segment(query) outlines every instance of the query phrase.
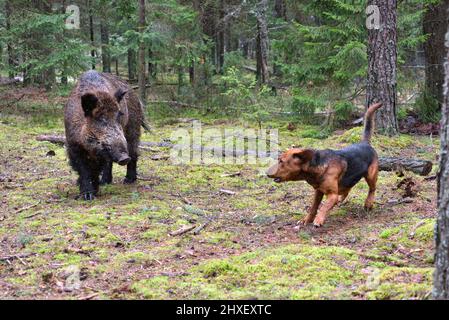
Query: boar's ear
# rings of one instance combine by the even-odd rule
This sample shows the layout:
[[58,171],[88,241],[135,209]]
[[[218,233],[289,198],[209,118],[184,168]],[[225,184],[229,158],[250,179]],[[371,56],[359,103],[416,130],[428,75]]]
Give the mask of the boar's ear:
[[115,94],[116,95],[114,95],[118,102],[120,103],[123,98],[128,91],[127,90],[119,89],[118,89]]
[[86,93],[81,97],[81,101],[82,107],[84,111],[85,116],[91,116],[92,114],[93,109],[97,106],[98,100],[98,99],[95,94],[91,93]]

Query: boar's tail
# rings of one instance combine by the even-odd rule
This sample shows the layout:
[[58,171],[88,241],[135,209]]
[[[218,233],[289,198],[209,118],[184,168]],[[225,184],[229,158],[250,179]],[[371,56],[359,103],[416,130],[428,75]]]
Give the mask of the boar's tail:
[[145,105],[139,100],[142,112],[142,120],[141,125],[144,129],[145,131],[150,132],[151,132],[151,127],[147,121],[146,123],[145,116]]
[[149,131],[151,131],[151,127],[144,119],[142,122],[142,124],[141,124],[145,131],[151,132]]

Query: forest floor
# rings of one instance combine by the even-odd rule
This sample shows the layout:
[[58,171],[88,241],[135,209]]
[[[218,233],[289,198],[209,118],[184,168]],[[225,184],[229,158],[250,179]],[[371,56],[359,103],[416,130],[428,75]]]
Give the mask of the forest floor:
[[[249,165],[173,165],[168,158],[169,148],[152,147],[142,153],[138,166],[140,180],[134,185],[123,185],[124,168],[114,165],[114,184],[101,188],[101,195],[91,203],[77,200],[76,176],[69,166],[64,148],[47,142],[35,141],[38,134],[63,134],[62,104],[65,98],[28,94],[24,98],[17,92],[17,101],[0,115],[0,299],[243,299],[425,299],[430,296],[433,270],[433,231],[436,214],[436,181],[408,173],[401,177],[394,173],[380,172],[375,209],[369,213],[362,210],[368,187],[363,181],[355,187],[345,203],[333,210],[324,227],[319,229],[296,225],[311,204],[313,189],[303,181],[277,184],[263,175],[267,166]],[[339,148],[359,140],[361,128],[335,132],[326,138],[320,136],[321,128],[312,126],[288,127],[288,121],[273,120],[263,123],[264,127],[278,128],[281,149],[296,145],[324,148]],[[396,138],[377,136],[372,141],[379,154],[426,159],[436,163],[439,143],[436,137],[402,135]],[[142,141],[159,142],[169,138],[172,132],[180,127],[189,129],[192,124],[178,116],[160,121],[150,120],[154,130],[143,135]],[[236,120],[199,118],[204,128],[258,127]],[[207,224],[196,236],[192,231],[177,236],[169,234],[188,226],[199,226]]]

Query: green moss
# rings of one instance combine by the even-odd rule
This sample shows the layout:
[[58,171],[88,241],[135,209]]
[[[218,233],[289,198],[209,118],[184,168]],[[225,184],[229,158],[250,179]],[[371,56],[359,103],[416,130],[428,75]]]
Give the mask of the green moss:
[[429,219],[429,220],[425,222],[425,224],[417,228],[415,232],[415,237],[420,240],[423,241],[433,241],[434,235],[435,222],[434,219]]
[[377,278],[371,279],[374,283],[372,286],[373,290],[367,292],[366,297],[370,299],[421,299],[429,297],[432,289],[432,280],[433,268],[399,268],[387,267],[380,272]]
[[395,228],[390,228],[382,231],[379,235],[380,238],[384,239],[388,239],[392,236],[397,234],[401,231],[401,227],[393,227]]
[[[158,287],[155,294],[150,288],[155,283],[147,280],[135,283],[133,287],[137,292],[148,298],[147,292],[152,292],[151,298],[171,298],[169,292],[173,292],[177,297],[181,296],[187,298],[228,298],[235,299],[250,298],[299,299],[314,298],[351,297],[351,284],[361,277],[357,264],[357,257],[355,253],[349,250],[336,247],[319,248],[307,246],[287,246],[281,248],[244,254],[233,258],[218,260],[213,260],[203,263],[189,271],[190,276],[164,279],[163,288]],[[162,285],[158,280],[157,285]]]

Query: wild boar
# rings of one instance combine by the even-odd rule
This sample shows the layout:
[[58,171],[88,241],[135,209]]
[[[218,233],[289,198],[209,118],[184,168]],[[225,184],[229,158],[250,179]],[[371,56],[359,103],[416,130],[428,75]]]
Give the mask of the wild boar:
[[66,143],[70,164],[79,176],[78,182],[81,197],[86,200],[93,200],[99,191],[99,185],[112,183],[112,165],[114,161],[122,166],[127,165],[127,171],[124,183],[129,184],[134,183],[137,178],[138,147],[141,134],[141,127],[148,128],[145,122],[142,103],[126,82],[111,74],[88,71],[82,75],[72,92],[64,108]]

